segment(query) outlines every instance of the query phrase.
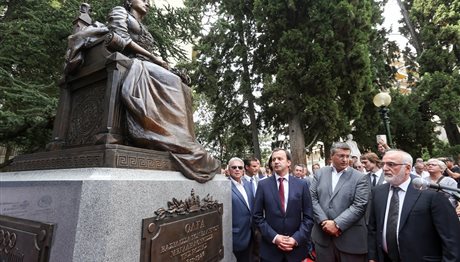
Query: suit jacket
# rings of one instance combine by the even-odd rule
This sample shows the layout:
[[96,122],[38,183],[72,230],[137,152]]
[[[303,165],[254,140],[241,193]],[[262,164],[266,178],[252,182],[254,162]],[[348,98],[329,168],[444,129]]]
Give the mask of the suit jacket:
[[[370,172],[365,175],[368,177],[368,182],[371,189],[369,192],[369,197],[368,204],[366,210],[365,217],[366,225],[368,225],[369,221],[370,211],[371,213],[372,200],[372,196],[371,192],[373,188],[372,185],[372,181],[371,174],[374,172]],[[383,170],[380,172],[382,172],[376,184],[376,186],[383,184],[385,180],[384,181],[384,177]]]
[[[381,172],[380,178],[379,176],[377,183],[376,182],[376,186],[379,185],[383,184],[384,182],[384,178],[383,169]],[[375,172],[369,172],[365,175],[367,175],[369,184],[372,185],[372,181],[371,174]]]
[[[367,230],[364,216],[369,195],[369,185],[367,176],[349,166],[341,176],[333,192],[332,191],[332,167],[328,166],[318,170],[314,177],[312,184],[310,188],[313,205],[314,218],[315,222],[312,233],[312,238],[315,244],[323,246],[335,245],[340,251],[352,254],[363,254],[367,253]],[[324,232],[320,224],[325,220],[334,220],[337,224],[342,232],[339,237],[333,237]]]
[[[267,261],[280,261],[284,260],[297,262],[306,258],[307,252],[307,244],[310,238],[311,228],[313,223],[311,198],[306,181],[297,178],[293,176],[289,176],[289,192],[286,212],[282,212],[277,182],[274,175],[259,182],[255,198],[254,211],[254,221],[260,230],[262,236],[262,240],[260,248],[260,257]],[[277,234],[287,235],[292,237],[297,241],[298,245],[291,252],[285,252],[279,249],[272,242]]]
[[[414,189],[411,182],[405,196],[400,217],[398,238],[401,261],[460,261],[460,224],[453,208],[446,197],[441,193],[429,190],[421,191]],[[383,262],[383,229],[387,202],[390,184],[384,184],[374,188],[372,194],[372,206],[369,227],[369,249],[368,258]]]
[[253,207],[254,198],[249,189],[248,186],[251,186],[243,179],[241,179],[247,195],[250,206],[248,207],[244,198],[239,191],[232,181],[232,224],[233,246],[233,251],[242,251],[249,247],[251,242],[252,228],[252,213],[251,211]]

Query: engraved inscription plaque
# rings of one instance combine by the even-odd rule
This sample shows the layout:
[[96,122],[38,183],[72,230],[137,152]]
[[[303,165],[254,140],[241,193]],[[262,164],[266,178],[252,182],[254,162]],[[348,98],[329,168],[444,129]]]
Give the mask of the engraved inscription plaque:
[[160,261],[172,261],[195,262],[202,261],[204,262],[219,261],[224,257],[223,248],[222,219],[223,205],[218,203],[208,196],[200,201],[198,196],[195,196],[193,190],[191,197],[184,201],[179,201],[173,198],[168,204],[168,210],[161,208],[155,212],[156,217],[147,218],[142,220],[141,262]]
[[0,262],[42,262],[49,261],[49,257],[54,225],[23,219],[0,215]]

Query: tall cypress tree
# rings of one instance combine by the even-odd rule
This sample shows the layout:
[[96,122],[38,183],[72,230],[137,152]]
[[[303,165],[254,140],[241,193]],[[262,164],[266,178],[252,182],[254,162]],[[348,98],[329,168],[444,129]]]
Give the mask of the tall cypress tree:
[[[460,31],[459,27],[460,13],[460,0],[409,0],[403,2],[404,6],[408,13],[408,19],[402,21],[404,25],[402,31],[414,45],[419,46],[417,53],[413,54],[406,50],[406,61],[419,66],[410,68],[418,71],[420,81],[415,84],[413,92],[422,98],[419,107],[424,115],[424,119],[430,119],[433,115],[437,115],[445,129],[449,143],[453,146],[460,144],[460,133],[458,127],[460,123],[460,73],[458,69],[460,58]],[[414,28],[411,32],[410,27]]]
[[351,131],[350,122],[361,114],[364,105],[363,96],[372,87],[371,76],[369,42],[372,29],[371,18],[372,14],[371,1],[339,1],[335,0],[315,1],[284,1],[256,0],[254,9],[259,28],[262,34],[260,38],[262,42],[258,53],[266,61],[265,75],[268,79],[263,91],[263,99],[265,103],[266,120],[276,127],[276,131],[285,131],[287,124],[293,153],[294,162],[304,162],[303,136],[309,145],[312,140],[320,140],[328,144]]
[[[257,100],[253,93],[258,89],[258,80],[255,71],[254,56],[252,52],[256,44],[256,34],[252,10],[252,1],[191,1],[202,8],[209,29],[201,35],[199,43],[196,47],[198,55],[195,65],[196,70],[194,75],[195,83],[195,90],[206,97],[207,105],[213,112],[212,117],[207,124],[206,140],[214,141],[214,146],[220,149],[219,158],[224,161],[235,155],[243,156],[253,154],[260,159],[261,157],[259,142],[259,128],[256,109]],[[207,19],[207,15],[213,18]]]

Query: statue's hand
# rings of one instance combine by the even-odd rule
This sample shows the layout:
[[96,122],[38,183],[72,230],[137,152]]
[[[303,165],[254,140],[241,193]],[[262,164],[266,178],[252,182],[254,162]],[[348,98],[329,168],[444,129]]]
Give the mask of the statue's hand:
[[160,58],[154,55],[155,54],[150,54],[150,57],[149,57],[152,62],[168,70],[170,69],[170,68],[169,64],[165,61],[164,61]]
[[161,61],[160,64],[160,66],[164,67],[165,69],[170,70],[170,68],[169,64],[165,61]]

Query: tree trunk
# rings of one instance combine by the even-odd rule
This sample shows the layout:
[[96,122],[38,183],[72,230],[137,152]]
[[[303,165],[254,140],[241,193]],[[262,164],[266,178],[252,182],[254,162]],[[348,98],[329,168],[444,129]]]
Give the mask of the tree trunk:
[[8,162],[13,151],[13,147],[10,145],[6,145],[5,152],[4,160],[3,164],[7,163]]
[[254,98],[252,94],[248,97],[247,103],[248,101],[248,112],[250,120],[251,131],[252,137],[252,141],[254,153],[254,155],[257,159],[261,160],[261,153],[258,135],[259,133],[259,129],[258,131],[255,113]]
[[300,118],[298,114],[293,114],[289,120],[289,135],[290,143],[292,158],[292,165],[299,164],[306,164],[305,143],[305,139],[303,129],[301,125]]
[[397,0],[399,6],[405,22],[409,30],[409,32],[411,35],[411,43],[414,47],[416,51],[417,55],[420,55],[422,51],[421,46],[418,39],[419,39],[417,34],[415,31],[411,21],[410,20],[408,12],[401,0]]
[[460,144],[460,134],[458,126],[456,124],[449,120],[447,120],[444,125],[444,126],[449,143],[451,146],[458,145]]
[[250,126],[252,139],[253,151],[255,157],[261,160],[261,153],[258,135],[259,134],[257,126],[255,111],[254,101],[254,97],[252,93],[252,89],[250,76],[249,61],[248,57],[249,55],[248,45],[246,42],[246,40],[243,23],[240,23],[239,40],[242,47],[245,47],[244,51],[242,55],[242,64],[243,68],[241,84],[241,88],[244,97],[248,104],[248,113],[250,121]]

